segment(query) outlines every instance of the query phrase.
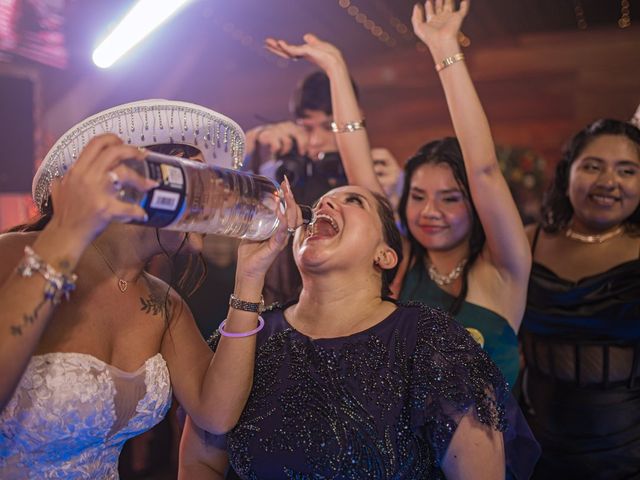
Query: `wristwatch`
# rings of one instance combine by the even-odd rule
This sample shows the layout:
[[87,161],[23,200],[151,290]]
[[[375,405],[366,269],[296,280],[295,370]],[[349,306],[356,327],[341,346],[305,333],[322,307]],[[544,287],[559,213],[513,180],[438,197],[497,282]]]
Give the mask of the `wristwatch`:
[[265,310],[264,298],[261,296],[260,302],[250,302],[242,300],[238,298],[232,293],[229,300],[229,306],[234,309],[243,311],[252,312],[260,314]]

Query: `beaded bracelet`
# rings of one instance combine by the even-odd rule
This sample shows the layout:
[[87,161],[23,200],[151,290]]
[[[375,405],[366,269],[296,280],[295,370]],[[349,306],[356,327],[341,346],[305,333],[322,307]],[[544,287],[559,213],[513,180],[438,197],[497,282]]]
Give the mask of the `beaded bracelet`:
[[77,274],[66,275],[56,270],[39,256],[34,251],[28,244],[24,249],[25,256],[23,261],[17,268],[17,273],[23,277],[32,277],[35,272],[42,275],[46,281],[44,289],[44,296],[45,300],[50,300],[56,305],[60,303],[63,295],[67,301],[71,292],[76,286]]
[[232,293],[229,300],[229,306],[233,309],[261,314],[265,309],[264,299],[262,295],[259,302],[249,302],[241,299],[237,297]]
[[365,119],[361,119],[363,120],[357,121],[347,122],[342,125],[338,125],[335,121],[331,122],[331,128],[332,132],[337,133],[350,133],[358,130],[365,129],[366,125]]
[[245,332],[238,333],[234,333],[228,332],[224,330],[224,326],[226,325],[227,319],[226,319],[219,325],[218,330],[220,334],[227,337],[238,338],[247,337],[258,333],[264,326],[265,322],[262,316],[258,316],[259,325],[255,329]]
[[465,59],[464,53],[460,52],[445,58],[439,63],[435,65],[435,70],[438,72],[456,63]]

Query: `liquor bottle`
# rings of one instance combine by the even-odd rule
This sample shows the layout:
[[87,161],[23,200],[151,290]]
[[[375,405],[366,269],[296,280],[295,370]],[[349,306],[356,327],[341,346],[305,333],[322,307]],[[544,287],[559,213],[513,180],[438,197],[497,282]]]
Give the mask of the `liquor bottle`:
[[[150,152],[144,161],[131,161],[126,164],[143,176],[157,181],[159,186],[146,192],[141,192],[127,187],[122,190],[121,200],[139,204],[146,212],[149,219],[145,222],[134,222],[158,228],[188,232],[206,233],[260,241],[269,238],[279,226],[278,209],[284,212],[285,207],[283,193],[278,184],[266,177],[171,156]],[[310,209],[306,207],[302,209],[308,224],[311,220]]]

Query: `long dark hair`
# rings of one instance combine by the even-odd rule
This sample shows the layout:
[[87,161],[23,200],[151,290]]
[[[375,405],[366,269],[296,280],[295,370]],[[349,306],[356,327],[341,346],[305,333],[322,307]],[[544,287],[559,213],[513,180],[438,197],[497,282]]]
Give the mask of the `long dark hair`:
[[[403,190],[398,207],[401,223],[410,243],[410,265],[416,264],[424,265],[425,258],[428,253],[424,246],[418,242],[409,229],[406,211],[410,192],[412,178],[416,170],[424,164],[444,164],[449,166],[458,185],[469,202],[472,220],[469,241],[469,257],[462,271],[462,287],[460,293],[449,307],[449,312],[454,315],[458,313],[466,297],[468,290],[468,272],[482,250],[485,243],[485,234],[479,217],[470,194],[470,190],[461,149],[458,140],[453,137],[446,137],[442,139],[430,142],[424,145],[405,163],[404,172],[405,172]],[[426,269],[421,267],[419,275],[425,275]]]
[[[617,135],[625,137],[634,143],[640,153],[640,129],[627,122],[610,119],[600,119],[588,125],[571,138],[564,148],[560,160],[557,164],[554,178],[544,198],[541,209],[542,217],[542,227],[546,232],[554,233],[566,227],[573,216],[574,210],[567,193],[569,185],[571,165],[582,153],[587,146],[597,137],[604,135]],[[627,231],[635,235],[640,234],[640,205],[624,222]]]

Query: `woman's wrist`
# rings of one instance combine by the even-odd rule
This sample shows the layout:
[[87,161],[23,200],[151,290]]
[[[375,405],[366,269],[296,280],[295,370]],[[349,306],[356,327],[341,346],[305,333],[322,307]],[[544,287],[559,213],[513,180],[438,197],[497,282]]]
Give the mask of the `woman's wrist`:
[[338,57],[332,57],[331,61],[329,62],[325,72],[330,79],[337,80],[341,77],[346,76],[350,80],[349,71],[345,61],[341,55]]
[[235,283],[233,294],[238,298],[244,301],[256,303],[261,301],[264,284],[264,274],[261,278],[238,278]]
[[461,52],[461,48],[457,38],[448,38],[443,40],[427,44],[427,48],[428,47],[433,59],[436,64],[440,62],[445,58],[455,55]]
[[44,260],[62,273],[67,274],[72,273],[90,242],[91,239],[85,240],[81,237],[77,236],[75,231],[62,228],[58,228],[50,223],[38,236],[32,246],[35,252]]

